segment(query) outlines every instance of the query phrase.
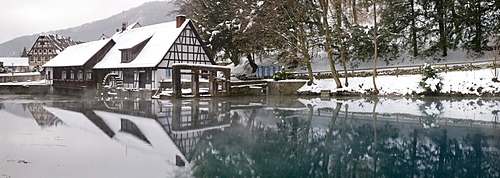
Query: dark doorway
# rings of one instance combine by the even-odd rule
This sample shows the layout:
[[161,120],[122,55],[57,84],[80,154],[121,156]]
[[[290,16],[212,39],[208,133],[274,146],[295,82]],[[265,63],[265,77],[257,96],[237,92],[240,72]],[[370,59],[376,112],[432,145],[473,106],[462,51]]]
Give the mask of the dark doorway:
[[146,88],[147,79],[148,77],[147,73],[143,72],[140,72],[139,75],[139,88]]

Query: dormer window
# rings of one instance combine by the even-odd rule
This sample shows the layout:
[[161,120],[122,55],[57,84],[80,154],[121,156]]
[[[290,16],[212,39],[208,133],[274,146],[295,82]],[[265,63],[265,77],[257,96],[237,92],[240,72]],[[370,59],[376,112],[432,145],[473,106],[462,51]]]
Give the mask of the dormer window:
[[124,63],[128,63],[134,60],[145,46],[147,43],[151,38],[151,37],[147,39],[134,46],[130,48],[128,48],[120,49],[120,50],[122,53],[121,62]]

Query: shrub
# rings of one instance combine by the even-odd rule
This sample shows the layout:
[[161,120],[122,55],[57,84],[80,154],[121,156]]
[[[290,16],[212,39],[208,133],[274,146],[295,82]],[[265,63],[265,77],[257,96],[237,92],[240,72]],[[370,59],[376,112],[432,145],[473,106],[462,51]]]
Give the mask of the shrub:
[[289,73],[290,71],[285,70],[281,70],[276,72],[275,71],[273,78],[275,81],[284,80],[285,80],[291,77],[291,74]]
[[419,83],[419,86],[423,87],[426,91],[428,93],[438,93],[441,91],[443,84],[441,81],[442,80],[437,74],[436,70],[429,64],[424,64],[424,67],[422,73],[422,79]]

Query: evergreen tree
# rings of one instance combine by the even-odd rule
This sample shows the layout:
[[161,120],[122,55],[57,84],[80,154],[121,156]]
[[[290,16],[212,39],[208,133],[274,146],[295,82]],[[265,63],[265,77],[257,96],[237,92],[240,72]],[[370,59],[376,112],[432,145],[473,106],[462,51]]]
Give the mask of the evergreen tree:
[[26,47],[24,47],[23,51],[20,56],[21,57],[28,57]]
[[421,16],[420,6],[413,0],[385,0],[383,3],[385,4],[385,8],[381,9],[381,24],[386,31],[396,40],[398,45],[400,49],[411,49],[409,52],[415,57],[419,55],[422,45],[423,47],[422,41],[425,41],[421,38],[422,36],[421,28],[418,24],[423,23],[418,19],[422,17]]
[[234,1],[226,0],[182,0],[177,2],[182,8],[179,12],[186,12],[186,14],[192,14],[195,21],[202,33],[200,33],[208,48],[216,60],[222,60],[229,59],[236,65],[238,65],[241,54],[238,47],[232,43],[234,28],[238,28],[233,23],[232,19],[236,15],[232,8]]
[[463,14],[460,19],[460,26],[462,34],[461,44],[464,49],[470,52],[474,52],[479,53],[485,49],[487,45],[489,36],[496,31],[498,33],[499,28],[500,8],[499,2],[494,0],[457,0],[457,4],[460,4],[457,8],[458,14]]

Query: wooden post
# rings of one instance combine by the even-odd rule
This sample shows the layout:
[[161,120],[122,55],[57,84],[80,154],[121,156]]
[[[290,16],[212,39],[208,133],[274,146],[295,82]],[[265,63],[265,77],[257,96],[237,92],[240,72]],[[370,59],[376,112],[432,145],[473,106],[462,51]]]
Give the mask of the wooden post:
[[209,90],[211,95],[214,96],[218,96],[218,87],[216,77],[216,71],[212,70],[209,70]]
[[176,66],[173,66],[172,75],[173,91],[172,96],[175,97],[181,97],[182,95],[181,77],[180,69]]
[[230,89],[231,91],[230,78],[230,70],[224,70],[225,81],[224,82],[224,87],[226,91],[226,95],[224,96],[229,96],[231,94]]
[[199,96],[200,92],[199,91],[199,69],[197,68],[193,69],[190,70],[192,70],[191,81],[191,85],[192,93],[195,97]]

